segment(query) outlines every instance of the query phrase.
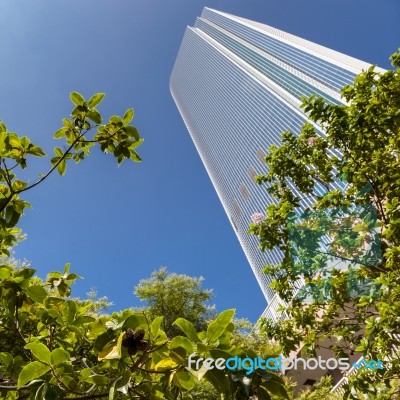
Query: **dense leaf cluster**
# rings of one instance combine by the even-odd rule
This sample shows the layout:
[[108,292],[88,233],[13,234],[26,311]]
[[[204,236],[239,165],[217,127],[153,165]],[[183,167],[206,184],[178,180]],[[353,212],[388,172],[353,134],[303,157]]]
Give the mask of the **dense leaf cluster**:
[[173,324],[177,318],[182,317],[186,319],[192,323],[198,331],[206,329],[207,324],[206,322],[214,316],[213,311],[214,307],[207,304],[213,295],[212,290],[202,288],[203,277],[197,278],[188,276],[183,274],[169,273],[165,267],[162,267],[158,270],[153,272],[150,278],[141,280],[134,290],[134,293],[147,305],[139,310],[144,312],[150,320],[160,315],[164,316],[162,327],[169,338],[173,337],[180,334],[180,329]]
[[[347,396],[356,399],[359,393],[377,394],[378,386],[383,383],[394,396],[398,393],[396,380],[400,375],[400,163],[400,52],[392,56],[394,69],[380,74],[372,67],[357,76],[353,84],[343,88],[342,95],[348,105],[334,105],[314,96],[303,100],[302,106],[311,121],[305,124],[300,133],[283,132],[281,146],[271,146],[265,160],[269,168],[268,174],[258,177],[258,182],[265,185],[276,201],[266,209],[266,218],[259,224],[251,224],[250,232],[258,236],[262,250],[279,248],[284,256],[280,265],[266,265],[266,273],[276,276],[272,286],[288,304],[286,312],[290,318],[279,322],[267,320],[263,322],[265,332],[279,341],[285,353],[301,348],[312,354],[325,339],[335,339],[329,347],[342,357],[359,351],[367,359],[379,359],[387,362],[388,368],[374,372],[356,374],[348,388]],[[293,282],[304,276],[307,293],[303,296],[293,296]],[[329,267],[336,261],[341,267],[334,269]],[[317,131],[316,126],[322,127],[323,134]],[[313,204],[307,208],[305,199]],[[292,190],[289,182],[297,191]]]
[[[257,370],[250,376],[243,371],[207,370],[204,366],[197,371],[188,368],[188,357],[203,358],[258,357],[256,353],[249,348],[235,344],[234,310],[224,311],[208,324],[204,320],[196,327],[186,318],[176,318],[179,309],[174,310],[175,318],[164,325],[164,316],[170,318],[168,309],[156,310],[154,315],[129,309],[109,315],[101,314],[98,310],[105,300],[79,300],[71,297],[71,286],[78,277],[67,264],[62,272],[50,272],[45,282],[35,276],[35,270],[26,266],[16,267],[7,256],[21,234],[16,225],[28,204],[19,197],[24,192],[40,184],[56,169],[61,176],[65,173],[67,162],[72,159],[79,162],[89,155],[91,146],[99,145],[101,150],[113,154],[119,164],[126,159],[141,161],[135,149],[143,142],[134,126],[130,125],[133,115],[133,109],[127,110],[123,117],[112,116],[107,124],[101,124],[102,118],[96,107],[105,96],[99,92],[87,101],[78,93],[74,92],[70,95],[74,106],[70,119],[63,119],[63,126],[53,136],[65,139],[66,149],[55,148],[50,170],[31,185],[16,178],[17,169],[26,168],[29,156],[44,157],[44,151],[28,139],[8,131],[4,124],[0,123],[0,236],[0,260],[0,399],[30,399],[34,400],[89,399],[193,399],[191,392],[200,395],[202,382],[222,399],[242,400],[257,397],[261,400],[269,400],[273,394],[286,397],[284,382],[280,376]],[[207,312],[203,302],[211,296],[209,291],[196,291],[200,281],[190,280],[195,285],[188,288],[196,293],[189,314]],[[145,297],[149,294],[147,286],[142,283],[137,290]],[[164,331],[163,326],[175,329],[173,337]],[[91,139],[88,134],[93,130],[97,131]]]
[[28,268],[17,269],[5,263],[0,268],[0,372],[0,398],[68,399],[123,398],[164,399],[191,398],[190,392],[200,380],[208,381],[224,399],[247,399],[256,394],[262,399],[270,399],[270,393],[285,394],[284,383],[280,377],[258,370],[249,377],[242,371],[208,370],[202,367],[197,371],[188,369],[187,360],[191,354],[204,358],[257,357],[255,352],[232,344],[234,310],[227,310],[218,315],[203,332],[198,332],[188,320],[180,318],[174,322],[182,333],[170,340],[161,328],[163,316],[150,320],[142,313],[128,310],[108,315],[99,315],[90,310],[90,304],[69,297],[71,284],[79,277],[66,266],[63,273],[54,271],[48,275],[46,282],[34,277],[35,270]]

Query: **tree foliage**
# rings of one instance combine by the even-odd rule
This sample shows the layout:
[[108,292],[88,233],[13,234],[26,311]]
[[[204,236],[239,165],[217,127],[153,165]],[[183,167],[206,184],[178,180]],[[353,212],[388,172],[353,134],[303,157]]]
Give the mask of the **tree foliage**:
[[304,390],[297,396],[293,396],[293,399],[298,400],[318,400],[322,399],[329,400],[338,400],[335,395],[331,395],[332,383],[332,377],[328,375],[321,378],[312,388],[308,388]]
[[[64,270],[49,273],[45,282],[35,276],[35,270],[25,265],[17,267],[9,258],[0,257],[0,399],[32,399],[36,400],[87,399],[192,399],[191,389],[198,389],[202,381],[212,386],[221,399],[250,399],[256,395],[261,400],[268,400],[273,393],[286,394],[282,377],[258,370],[249,375],[240,370],[233,371],[201,368],[197,371],[188,368],[188,355],[205,358],[256,357],[255,353],[234,344],[233,339],[234,326],[233,322],[234,310],[227,310],[221,313],[211,322],[198,329],[188,320],[181,317],[165,325],[180,330],[171,340],[163,329],[163,316],[154,314],[150,317],[145,313],[129,309],[107,315],[99,312],[99,308],[108,303],[105,299],[78,300],[71,297],[71,285],[79,278],[66,263]],[[66,149],[55,148],[49,171],[32,184],[19,180],[16,175],[19,169],[26,168],[29,156],[44,157],[44,152],[40,147],[31,143],[29,139],[8,131],[4,124],[0,123],[0,254],[7,257],[21,234],[16,225],[29,203],[19,198],[22,193],[43,183],[48,176],[56,170],[63,176],[68,160],[82,161],[89,153],[92,146],[98,145],[102,151],[114,154],[119,164],[126,159],[141,161],[135,149],[142,141],[135,127],[129,124],[133,117],[133,110],[129,108],[123,117],[112,116],[107,124],[101,124],[102,118],[96,107],[105,95],[96,93],[88,102],[79,93],[73,92],[70,97],[75,106],[69,119],[63,119],[63,126],[53,135],[66,141]],[[211,292],[197,290],[195,285],[191,288],[199,295],[200,303],[196,306],[199,313],[203,309],[200,302],[207,299]],[[95,130],[95,134],[90,138],[89,133]],[[140,286],[145,294],[147,288]],[[189,281],[198,285],[200,281]],[[176,317],[180,311],[176,309]]]
[[282,378],[264,371],[256,371],[249,377],[244,371],[196,370],[188,370],[188,358],[192,353],[197,357],[228,358],[236,356],[254,358],[256,353],[232,344],[234,310],[224,311],[200,333],[190,322],[183,318],[178,318],[174,323],[182,333],[170,340],[162,329],[162,316],[149,320],[145,314],[130,309],[102,316],[94,313],[87,302],[70,298],[71,285],[79,276],[70,272],[68,264],[62,272],[51,272],[44,283],[34,276],[35,270],[28,268],[16,269],[4,263],[0,268],[0,343],[2,351],[0,355],[0,367],[2,376],[0,384],[0,398],[9,399],[29,397],[40,399],[68,399],[122,398],[163,399],[193,398],[190,390],[199,386],[201,380],[206,380],[223,399],[247,399],[257,393],[267,399],[270,393],[285,391]]
[[211,290],[201,288],[204,278],[189,277],[183,274],[168,273],[167,268],[163,267],[158,270],[153,272],[150,278],[141,280],[134,290],[134,293],[138,296],[140,300],[146,302],[143,312],[151,319],[157,316],[164,316],[162,326],[168,337],[172,338],[180,333],[179,328],[173,325],[175,320],[181,317],[191,322],[194,326],[196,330],[200,331],[206,328],[206,321],[212,317],[213,306],[207,304],[213,295]]
[[[282,262],[278,265],[267,265],[265,271],[275,277],[273,287],[288,304],[286,311],[289,318],[278,323],[264,319],[264,331],[279,341],[285,354],[300,347],[312,354],[326,338],[336,339],[332,349],[340,356],[361,352],[366,359],[385,360],[390,367],[377,371],[357,374],[348,387],[347,397],[357,399],[357,391],[374,396],[379,382],[394,390],[393,379],[400,375],[400,338],[398,334],[400,316],[400,114],[400,52],[391,57],[395,69],[379,74],[371,67],[356,77],[353,84],[343,88],[342,95],[347,105],[330,104],[314,96],[303,100],[302,107],[307,114],[310,122],[305,124],[300,133],[283,132],[281,146],[271,146],[265,160],[269,169],[267,174],[258,177],[258,182],[265,185],[276,201],[267,208],[264,220],[251,225],[250,232],[260,238],[260,245],[263,250],[278,248],[282,253]],[[299,295],[294,296],[293,282],[297,281],[304,276],[305,285]],[[339,268],[331,268],[335,262],[340,264]],[[313,203],[307,206],[306,201]]]
[[[55,132],[54,138],[65,140],[65,148],[55,147],[50,169],[31,184],[18,178],[17,173],[28,167],[28,160],[32,157],[42,157],[47,156],[42,148],[32,143],[27,136],[20,136],[13,132],[9,132],[5,124],[0,120],[0,256],[8,256],[10,247],[16,244],[20,231],[16,226],[26,207],[30,207],[29,203],[20,198],[21,194],[41,184],[56,170],[61,175],[65,175],[67,162],[73,160],[78,163],[88,156],[92,147],[98,145],[102,152],[112,154],[120,164],[126,159],[130,159],[136,162],[141,162],[140,156],[135,150],[143,141],[135,127],[130,124],[134,116],[134,109],[128,109],[123,116],[111,116],[108,123],[102,125],[102,117],[97,108],[104,97],[104,93],[98,93],[94,95],[87,101],[78,92],[72,92],[70,98],[74,105],[70,118],[64,118],[62,127]],[[93,136],[88,136],[93,132],[95,132]]]

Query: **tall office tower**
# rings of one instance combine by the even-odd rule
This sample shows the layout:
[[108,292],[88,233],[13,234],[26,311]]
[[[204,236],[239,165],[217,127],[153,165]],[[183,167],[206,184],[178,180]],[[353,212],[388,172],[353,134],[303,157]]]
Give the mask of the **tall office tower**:
[[269,146],[280,142],[280,136],[283,131],[299,132],[307,117],[299,107],[303,95],[308,96],[315,94],[334,104],[344,103],[340,95],[340,89],[345,85],[351,83],[357,74],[371,65],[266,25],[207,8],[205,8],[193,27],[187,27],[171,77],[171,92],[203,162],[269,305],[264,315],[274,318],[279,299],[268,286],[272,279],[262,272],[264,264],[279,263],[281,255],[276,251],[262,253],[258,246],[258,239],[247,233],[252,214],[265,213],[265,207],[273,201],[266,191],[254,182],[254,176],[267,171],[263,159]]

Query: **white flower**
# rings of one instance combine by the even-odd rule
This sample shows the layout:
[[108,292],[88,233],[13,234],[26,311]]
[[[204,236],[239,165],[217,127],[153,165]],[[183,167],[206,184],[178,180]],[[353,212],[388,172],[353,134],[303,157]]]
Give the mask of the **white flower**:
[[309,139],[308,137],[308,146],[310,147],[314,147],[316,144],[317,140],[318,139],[314,137],[310,137]]
[[264,221],[265,217],[263,214],[259,213],[254,213],[251,217],[253,223],[256,224],[260,224]]

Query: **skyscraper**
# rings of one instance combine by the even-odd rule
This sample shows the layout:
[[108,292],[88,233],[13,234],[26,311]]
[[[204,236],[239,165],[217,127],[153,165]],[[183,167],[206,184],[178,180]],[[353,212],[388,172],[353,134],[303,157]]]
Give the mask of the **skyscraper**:
[[267,192],[254,182],[255,175],[267,172],[263,159],[270,144],[279,144],[281,132],[288,130],[299,132],[307,117],[299,107],[302,96],[317,95],[334,104],[344,103],[340,95],[340,90],[344,85],[352,83],[354,76],[371,65],[266,25],[207,8],[205,8],[193,27],[187,27],[172,74],[170,84],[173,97],[245,253],[269,306],[266,316],[274,318],[279,299],[268,286],[272,279],[262,272],[264,264],[279,263],[281,254],[277,251],[262,253],[258,246],[258,239],[247,233],[253,214],[265,214],[265,207],[273,201]]

